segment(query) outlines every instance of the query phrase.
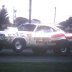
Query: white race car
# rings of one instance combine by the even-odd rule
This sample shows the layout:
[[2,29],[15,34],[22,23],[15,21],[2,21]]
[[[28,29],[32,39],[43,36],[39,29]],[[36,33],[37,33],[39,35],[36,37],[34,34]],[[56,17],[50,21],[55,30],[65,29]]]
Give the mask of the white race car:
[[32,48],[33,52],[38,53],[46,53],[47,49],[49,48],[53,48],[55,53],[57,53],[64,52],[66,49],[66,44],[67,42],[63,31],[56,27],[42,24],[25,24],[20,26],[19,25],[18,30],[19,30],[17,34],[17,37],[14,37],[12,40],[12,45],[14,49],[16,52],[20,52],[25,48]]
[[36,53],[43,53],[41,54],[46,53],[47,49],[49,48],[53,48],[55,53],[58,53],[65,52],[67,43],[65,36],[63,31],[56,27],[42,24],[23,24],[25,25],[20,25],[16,31],[11,29],[6,31],[6,34],[8,35],[4,36],[8,39],[6,41],[10,43],[10,45],[13,49],[14,51],[20,53],[23,49],[28,48],[32,48],[33,52]]

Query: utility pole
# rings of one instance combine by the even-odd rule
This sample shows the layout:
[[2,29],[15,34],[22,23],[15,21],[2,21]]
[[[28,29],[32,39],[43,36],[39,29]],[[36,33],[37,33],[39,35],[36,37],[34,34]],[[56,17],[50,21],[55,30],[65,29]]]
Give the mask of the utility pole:
[[29,23],[31,23],[31,17],[32,5],[32,0],[29,0]]
[[56,7],[53,8],[55,9],[54,16],[54,25],[56,22]]
[[17,10],[15,9],[13,9],[13,23],[16,23],[14,21],[16,18],[16,14]]

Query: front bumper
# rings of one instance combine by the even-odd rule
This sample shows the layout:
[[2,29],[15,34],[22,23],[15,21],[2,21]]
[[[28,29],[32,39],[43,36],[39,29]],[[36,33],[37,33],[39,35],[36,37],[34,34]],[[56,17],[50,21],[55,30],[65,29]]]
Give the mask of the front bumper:
[[6,40],[0,40],[0,47],[6,47],[10,45],[11,43]]

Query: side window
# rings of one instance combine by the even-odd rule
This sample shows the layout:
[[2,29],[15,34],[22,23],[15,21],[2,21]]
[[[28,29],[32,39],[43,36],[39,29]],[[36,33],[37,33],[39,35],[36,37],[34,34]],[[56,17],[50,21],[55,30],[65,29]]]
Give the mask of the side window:
[[54,31],[50,26],[49,28],[48,26],[44,28],[44,32],[53,32]]
[[23,31],[27,29],[26,28],[24,25],[22,25],[19,27],[18,28],[19,31]]
[[41,31],[43,31],[44,30],[42,26],[38,26],[36,30],[36,32]]
[[18,30],[21,31],[23,30],[23,26],[21,24],[19,27],[18,25]]
[[33,31],[34,30],[36,26],[34,25],[26,24],[28,25],[22,25],[19,27],[18,28],[19,31]]
[[55,30],[53,28],[49,27],[50,32],[55,32]]
[[36,32],[41,31],[46,32],[44,33],[49,32],[54,32],[54,29],[48,26],[39,26],[36,31]]

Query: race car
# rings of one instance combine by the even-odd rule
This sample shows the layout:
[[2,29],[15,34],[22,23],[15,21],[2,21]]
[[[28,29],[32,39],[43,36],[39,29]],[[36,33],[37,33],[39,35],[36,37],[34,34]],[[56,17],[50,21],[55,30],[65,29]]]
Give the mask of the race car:
[[52,48],[54,51],[54,53],[59,54],[57,53],[65,52],[67,47],[66,45],[67,45],[66,37],[65,36],[63,31],[58,28],[54,26],[51,26],[43,24],[23,24],[25,25],[21,25],[18,27],[18,31],[16,28],[16,31],[11,29],[6,31],[5,29],[5,34],[6,40],[10,45],[13,50],[18,53],[22,52],[24,50],[22,49],[28,48],[32,48],[33,52],[38,54],[42,54],[46,53],[48,48]]
[[25,25],[20,25],[18,28],[19,32],[18,30],[18,36],[17,37],[19,38],[14,39],[13,44],[14,47],[13,47],[16,52],[20,52],[21,51],[25,48],[32,48],[33,52],[36,53],[46,53],[47,49],[49,48],[53,48],[55,54],[56,53],[64,52],[66,49],[67,42],[63,31],[58,28],[54,26],[51,26],[43,24],[23,24]]

